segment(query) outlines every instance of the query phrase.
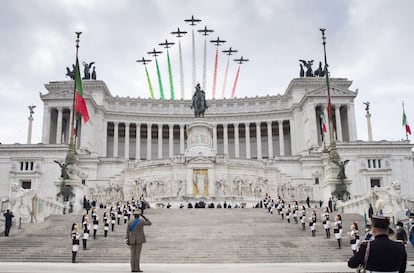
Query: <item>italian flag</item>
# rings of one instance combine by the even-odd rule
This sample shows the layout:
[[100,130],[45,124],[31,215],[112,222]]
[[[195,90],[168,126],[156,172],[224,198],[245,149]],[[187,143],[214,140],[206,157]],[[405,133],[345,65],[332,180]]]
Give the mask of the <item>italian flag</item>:
[[81,80],[78,57],[76,60],[76,67],[75,88],[75,109],[77,112],[81,114],[85,123],[89,120],[89,115],[85,100],[83,96],[82,80]]
[[323,134],[324,133],[326,134],[327,132],[327,128],[326,121],[324,113],[321,113],[320,117],[322,122],[321,126],[322,125]]
[[405,112],[406,111],[403,111],[402,122],[402,126],[405,126],[406,134],[409,135],[407,134],[411,135],[411,130],[409,124],[407,122],[407,118]]

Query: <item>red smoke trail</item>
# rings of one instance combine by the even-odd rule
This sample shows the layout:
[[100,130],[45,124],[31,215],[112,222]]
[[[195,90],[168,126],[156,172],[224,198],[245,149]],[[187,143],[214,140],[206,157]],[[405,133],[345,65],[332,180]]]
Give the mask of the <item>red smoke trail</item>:
[[216,49],[215,63],[214,68],[214,72],[213,89],[213,93],[212,98],[215,98],[216,85],[217,75],[218,58],[218,46]]
[[240,70],[240,65],[239,65],[236,75],[235,80],[233,86],[231,97],[232,98],[234,98],[237,84],[238,79]]
[[228,58],[226,67],[224,79],[222,92],[221,97],[222,98],[224,98],[225,94],[225,91],[227,82],[228,74],[229,64],[230,58]]

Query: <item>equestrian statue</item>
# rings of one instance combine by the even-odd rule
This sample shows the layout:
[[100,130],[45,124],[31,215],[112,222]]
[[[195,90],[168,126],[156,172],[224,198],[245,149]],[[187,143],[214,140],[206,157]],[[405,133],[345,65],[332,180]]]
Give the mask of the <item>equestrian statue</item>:
[[204,116],[205,110],[208,108],[207,103],[205,97],[205,93],[201,88],[200,84],[198,83],[195,88],[195,91],[192,98],[192,102],[191,109],[195,108],[194,109],[194,116],[197,118],[203,118]]

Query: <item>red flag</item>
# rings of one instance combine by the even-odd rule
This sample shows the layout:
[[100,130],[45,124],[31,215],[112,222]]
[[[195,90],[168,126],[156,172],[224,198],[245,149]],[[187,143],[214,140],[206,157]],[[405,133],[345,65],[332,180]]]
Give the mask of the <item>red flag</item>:
[[75,110],[82,115],[83,119],[85,123],[89,120],[89,115],[85,100],[83,96],[83,92],[82,81],[80,75],[79,62],[77,58],[76,60],[76,67],[75,88]]

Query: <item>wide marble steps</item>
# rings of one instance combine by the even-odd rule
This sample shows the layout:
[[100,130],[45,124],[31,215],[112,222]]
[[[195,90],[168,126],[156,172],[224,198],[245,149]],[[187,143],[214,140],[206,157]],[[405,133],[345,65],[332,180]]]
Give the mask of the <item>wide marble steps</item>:
[[[339,262],[346,261],[352,254],[348,240],[347,232],[352,221],[358,221],[363,229],[363,220],[361,216],[353,214],[343,215],[344,226],[343,249],[337,249],[337,243],[332,233],[331,239],[326,239],[321,222],[318,222],[316,236],[312,237],[308,225],[303,232],[299,224],[283,222],[278,214],[269,214],[265,209],[148,209],[145,214],[152,222],[152,226],[145,226],[147,242],[142,249],[142,262],[147,263],[265,263],[288,262]],[[10,237],[0,237],[0,262],[71,262],[71,248],[70,229],[73,222],[81,223],[81,214],[52,215],[45,222],[38,224],[24,224],[21,230],[13,226]],[[124,242],[126,224],[116,225],[114,232],[109,231],[109,236],[104,238],[102,221],[100,221],[97,239],[89,238],[88,243],[88,250],[78,250],[78,262],[109,263],[128,262],[130,257],[128,246]],[[414,252],[411,246],[407,246],[409,260],[414,260]],[[103,209],[100,212],[102,220]],[[333,213],[331,219],[335,218]]]

